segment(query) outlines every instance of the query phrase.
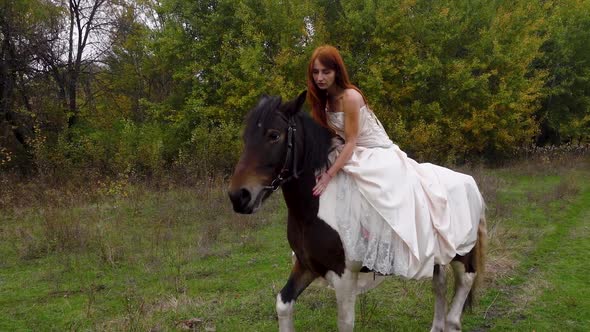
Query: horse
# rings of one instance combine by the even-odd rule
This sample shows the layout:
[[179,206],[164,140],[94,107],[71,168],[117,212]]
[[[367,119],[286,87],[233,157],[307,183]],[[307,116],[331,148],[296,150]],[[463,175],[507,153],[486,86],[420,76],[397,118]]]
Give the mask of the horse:
[[[356,297],[359,292],[357,284],[360,273],[367,272],[361,262],[348,261],[338,232],[317,216],[321,201],[312,194],[318,172],[328,166],[328,156],[332,143],[333,135],[331,131],[319,125],[302,109],[307,95],[304,90],[296,99],[283,103],[281,97],[263,95],[256,106],[250,110],[246,119],[243,137],[244,148],[231,178],[228,193],[235,212],[243,214],[254,214],[272,193],[281,188],[288,211],[287,222],[287,239],[295,257],[290,275],[285,285],[276,296],[276,308],[280,331],[294,331],[293,314],[294,304],[300,294],[315,280],[324,278],[335,290],[338,307],[338,331],[352,331],[354,327]],[[470,306],[476,282],[482,275],[486,234],[485,220],[482,216],[478,227],[476,243],[469,253],[463,256],[456,255],[450,263],[455,275],[455,293],[447,312],[445,267],[437,264],[433,266],[433,291],[435,295],[434,316],[431,331],[461,331],[461,316],[464,308]]]

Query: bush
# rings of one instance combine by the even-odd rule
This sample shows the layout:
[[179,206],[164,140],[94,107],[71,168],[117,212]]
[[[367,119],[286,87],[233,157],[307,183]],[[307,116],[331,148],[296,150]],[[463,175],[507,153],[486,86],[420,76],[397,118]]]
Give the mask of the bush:
[[215,126],[199,125],[192,131],[190,141],[186,142],[179,152],[179,156],[177,161],[177,165],[184,168],[195,176],[209,176],[218,173],[229,174],[238,160],[241,147],[240,126],[233,123],[225,122]]

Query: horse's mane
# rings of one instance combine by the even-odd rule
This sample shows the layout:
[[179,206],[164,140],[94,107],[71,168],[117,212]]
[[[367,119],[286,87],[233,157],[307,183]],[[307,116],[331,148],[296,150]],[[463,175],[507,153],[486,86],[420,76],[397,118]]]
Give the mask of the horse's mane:
[[301,111],[296,115],[302,125],[304,141],[304,149],[305,149],[303,170],[311,169],[315,171],[326,168],[328,165],[328,156],[331,147],[333,134],[327,129],[320,125],[309,116],[306,112]]
[[[294,112],[298,123],[297,129],[302,131],[304,139],[303,146],[304,152],[302,169],[315,171],[324,168],[328,166],[328,155],[331,145],[332,133],[327,129],[317,123],[305,112],[292,109],[296,107],[292,101],[284,105],[288,108],[287,112]],[[273,116],[281,104],[281,97],[273,96],[263,96],[257,106],[250,111],[246,119],[246,128],[244,132],[244,137],[255,137],[258,131],[265,131],[270,125]],[[288,115],[284,114],[285,118]]]

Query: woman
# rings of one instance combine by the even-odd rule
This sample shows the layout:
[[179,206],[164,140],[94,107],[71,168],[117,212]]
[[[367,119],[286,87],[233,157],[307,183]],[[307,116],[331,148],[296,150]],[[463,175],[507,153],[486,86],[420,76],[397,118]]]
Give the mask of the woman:
[[320,207],[319,216],[338,231],[342,240],[348,260],[362,262],[364,266],[383,274],[394,274],[409,278],[432,277],[434,264],[448,264],[456,254],[464,255],[474,246],[477,234],[477,225],[482,212],[483,202],[476,185],[471,177],[431,164],[419,164],[411,159],[390,140],[383,127],[367,104],[366,99],[358,88],[351,83],[341,56],[336,48],[326,45],[318,48],[313,52],[308,69],[308,101],[311,105],[312,115],[317,122],[333,131],[339,139],[332,154],[330,167],[318,176],[317,183],[313,190],[313,195],[320,195]]

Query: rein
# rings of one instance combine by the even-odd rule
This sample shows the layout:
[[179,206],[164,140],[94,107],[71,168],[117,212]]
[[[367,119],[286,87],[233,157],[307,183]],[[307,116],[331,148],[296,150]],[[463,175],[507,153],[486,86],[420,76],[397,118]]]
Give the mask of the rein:
[[[286,152],[285,161],[281,170],[275,179],[271,183],[269,186],[264,186],[262,190],[270,190],[274,192],[282,185],[287,182],[295,178],[296,179],[301,175],[303,171],[298,171],[297,166],[295,135],[297,129],[296,127],[295,116],[291,115],[288,118],[287,150]],[[288,176],[290,164],[292,164],[292,172]]]

